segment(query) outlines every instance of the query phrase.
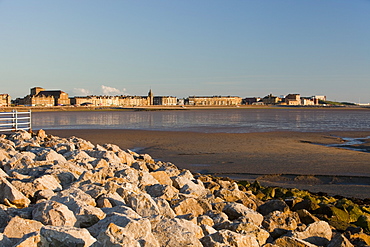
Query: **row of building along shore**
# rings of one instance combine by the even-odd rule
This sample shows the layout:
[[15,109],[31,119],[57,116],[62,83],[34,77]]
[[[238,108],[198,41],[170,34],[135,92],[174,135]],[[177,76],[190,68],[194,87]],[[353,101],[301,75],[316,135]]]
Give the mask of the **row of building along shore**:
[[10,94],[0,94],[0,107],[19,106],[42,106],[46,107],[57,106],[68,106],[72,105],[77,106],[122,106],[126,107],[147,106],[157,105],[158,106],[173,106],[180,105],[203,106],[227,106],[250,105],[302,105],[306,106],[313,105],[319,105],[321,102],[326,101],[326,96],[319,96],[303,97],[299,94],[290,94],[278,97],[270,94],[262,98],[258,97],[243,98],[236,96],[189,96],[188,98],[182,99],[172,96],[154,96],[154,95],[151,89],[147,96],[131,96],[127,95],[113,96],[97,96],[93,95],[87,96],[79,96],[71,97],[65,92],[61,90],[49,90],[39,87],[30,88],[30,94],[22,98],[18,98],[11,100]]

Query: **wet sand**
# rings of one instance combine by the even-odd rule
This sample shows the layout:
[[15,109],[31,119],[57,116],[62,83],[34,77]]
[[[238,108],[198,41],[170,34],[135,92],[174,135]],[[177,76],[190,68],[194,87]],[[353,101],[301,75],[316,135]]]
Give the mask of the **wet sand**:
[[[206,133],[159,131],[127,130],[108,129],[90,130],[81,129],[77,130],[48,130],[46,133],[63,137],[77,136],[90,141],[95,144],[112,143],[118,145],[123,149],[133,149],[139,153],[146,153],[159,160],[173,163],[178,167],[188,169],[194,172],[208,173],[248,180],[258,179],[263,184],[275,186],[295,187],[316,192],[324,192],[334,195],[338,194],[344,196],[363,198],[370,198],[370,153],[325,146],[319,144],[334,144],[343,142],[340,137],[365,137],[370,136],[370,132],[328,132],[324,133],[286,132],[242,133],[235,134],[227,133]],[[262,176],[269,174],[273,176]]]

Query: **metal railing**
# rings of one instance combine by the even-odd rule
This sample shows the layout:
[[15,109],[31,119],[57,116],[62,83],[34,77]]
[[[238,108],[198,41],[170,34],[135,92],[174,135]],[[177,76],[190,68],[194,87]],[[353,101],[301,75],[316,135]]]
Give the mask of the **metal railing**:
[[14,110],[10,112],[0,112],[0,132],[10,131],[25,130],[31,130],[31,110],[24,112],[19,112],[15,110]]

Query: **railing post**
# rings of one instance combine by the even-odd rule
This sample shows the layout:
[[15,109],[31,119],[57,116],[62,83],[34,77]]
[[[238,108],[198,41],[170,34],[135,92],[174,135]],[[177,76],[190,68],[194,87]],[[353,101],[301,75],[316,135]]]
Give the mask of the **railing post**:
[[31,113],[31,109],[29,109],[29,132],[33,131],[32,130],[32,118],[31,115],[32,117]]
[[12,124],[12,129],[15,129],[16,128],[15,117],[15,110],[12,110],[12,120],[11,118]]
[[19,130],[18,129],[18,111],[15,111],[15,131]]

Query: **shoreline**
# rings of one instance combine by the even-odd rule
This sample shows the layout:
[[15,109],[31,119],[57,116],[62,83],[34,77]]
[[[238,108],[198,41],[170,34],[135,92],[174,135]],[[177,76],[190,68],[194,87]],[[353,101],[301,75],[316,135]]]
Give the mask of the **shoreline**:
[[[64,137],[76,136],[90,141],[94,144],[101,144],[110,143],[118,145],[121,149],[134,149],[139,153],[146,153],[158,160],[165,162],[170,162],[183,169],[188,169],[194,173],[217,174],[252,174],[271,175],[270,178],[261,176],[257,179],[265,184],[270,184],[274,186],[292,186],[315,191],[321,190],[331,194],[336,193],[345,196],[351,196],[361,198],[370,198],[370,153],[325,146],[315,144],[342,144],[342,139],[338,137],[365,137],[370,136],[370,131],[342,132],[337,131],[331,132],[275,132],[241,133],[236,134],[228,133],[208,133],[135,130],[109,129],[90,130],[86,129],[64,129],[62,130],[47,130],[48,134]],[[351,184],[347,181],[335,183],[334,182],[320,183],[318,179],[304,180],[294,179],[288,183],[284,177],[288,174],[294,174],[300,176],[353,177],[366,177],[365,185]]]
[[1,107],[0,110],[2,112],[8,112],[13,110],[26,111],[30,110],[34,112],[49,112],[62,111],[60,112],[69,111],[150,111],[173,110],[198,110],[227,109],[297,109],[330,110],[370,110],[370,106],[324,106],[320,105],[314,106],[295,106],[273,105],[250,105],[228,106],[188,106],[190,105],[182,106],[178,105],[174,106],[161,106],[138,106],[134,107],[126,106],[62,106],[45,107],[39,106],[29,107],[25,106],[5,107]]

